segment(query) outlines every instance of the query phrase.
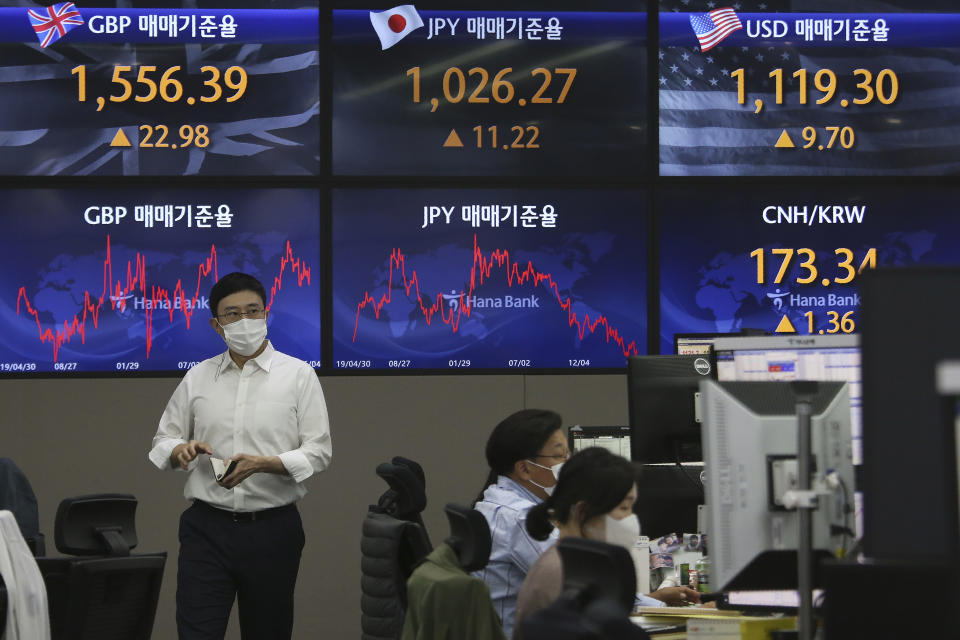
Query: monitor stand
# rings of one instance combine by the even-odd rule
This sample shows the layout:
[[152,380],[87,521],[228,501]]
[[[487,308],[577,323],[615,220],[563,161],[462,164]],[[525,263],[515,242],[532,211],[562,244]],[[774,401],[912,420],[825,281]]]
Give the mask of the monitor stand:
[[797,636],[798,640],[812,640],[814,632],[813,607],[813,558],[812,523],[813,511],[817,508],[818,500],[817,494],[811,490],[811,463],[812,459],[811,418],[812,410],[811,399],[817,390],[817,383],[808,381],[796,381],[791,383],[793,390],[797,397],[796,410],[798,429],[798,490],[785,492],[784,500],[787,506],[798,510],[798,535],[797,558],[798,594],[799,600]]

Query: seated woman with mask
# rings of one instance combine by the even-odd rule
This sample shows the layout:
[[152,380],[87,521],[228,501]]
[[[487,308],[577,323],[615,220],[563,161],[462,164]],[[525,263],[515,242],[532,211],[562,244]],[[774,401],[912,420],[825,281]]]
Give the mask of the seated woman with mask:
[[538,540],[530,536],[525,525],[528,511],[548,497],[557,483],[556,474],[570,454],[559,415],[551,411],[530,409],[517,412],[507,417],[495,427],[487,442],[485,451],[490,470],[485,488],[474,507],[485,516],[491,531],[492,548],[488,564],[475,574],[486,582],[495,608],[502,622],[505,636],[509,638],[512,634],[517,595],[530,568],[541,554],[552,545],[556,536],[549,533]]
[[[557,529],[560,537],[581,537],[633,548],[640,532],[639,522],[632,509],[637,496],[635,471],[631,462],[602,448],[591,447],[577,453],[563,466],[554,492],[542,503],[530,509],[526,518],[526,528],[534,540],[548,540]],[[529,572],[518,597],[515,624],[516,629],[522,619],[552,603],[562,594],[563,575],[560,554],[554,544],[540,556]],[[644,606],[682,605],[700,601],[699,593],[687,587],[672,587],[653,592],[647,596],[638,596]]]

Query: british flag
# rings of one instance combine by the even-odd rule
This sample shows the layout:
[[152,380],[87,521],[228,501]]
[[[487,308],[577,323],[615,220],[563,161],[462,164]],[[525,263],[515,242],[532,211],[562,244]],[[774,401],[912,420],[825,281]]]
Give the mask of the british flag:
[[28,10],[28,16],[38,38],[41,47],[45,48],[62,37],[73,28],[84,24],[83,18],[72,2],[68,2],[53,5],[44,9]]

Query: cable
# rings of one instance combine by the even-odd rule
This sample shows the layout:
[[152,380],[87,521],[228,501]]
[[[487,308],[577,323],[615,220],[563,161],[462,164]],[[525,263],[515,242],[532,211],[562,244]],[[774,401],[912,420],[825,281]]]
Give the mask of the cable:
[[702,484],[689,475],[681,463],[680,446],[678,442],[674,442],[675,463],[682,475],[690,481],[697,489],[701,498],[701,502],[705,502],[705,492]]
[[849,515],[853,510],[851,506],[848,489],[842,477],[834,471],[832,471],[826,475],[828,478],[832,476],[836,481],[842,491],[843,499],[842,512],[844,521],[841,530],[841,547],[845,558],[847,554],[847,549],[846,540],[848,533],[855,537],[855,532],[850,528]]

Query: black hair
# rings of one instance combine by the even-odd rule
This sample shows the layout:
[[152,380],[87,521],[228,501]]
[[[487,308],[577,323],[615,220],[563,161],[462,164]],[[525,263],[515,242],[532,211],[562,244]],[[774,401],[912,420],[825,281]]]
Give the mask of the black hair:
[[575,454],[562,467],[553,493],[542,503],[530,509],[526,519],[526,527],[531,536],[538,540],[546,540],[553,529],[551,520],[565,524],[574,516],[573,507],[582,501],[586,506],[579,515],[579,525],[596,516],[608,513],[622,502],[636,482],[636,469],[630,461],[601,447],[589,447]]
[[512,414],[500,422],[494,429],[487,441],[485,453],[490,470],[485,484],[475,502],[481,501],[486,488],[496,483],[498,475],[506,475],[512,472],[516,462],[536,456],[554,433],[562,427],[562,417],[553,411],[538,409],[525,409]]
[[222,299],[228,296],[241,291],[250,291],[258,295],[266,307],[266,294],[264,286],[254,276],[239,272],[232,272],[220,278],[211,289],[209,297],[209,304],[212,316],[216,317],[219,304]]

